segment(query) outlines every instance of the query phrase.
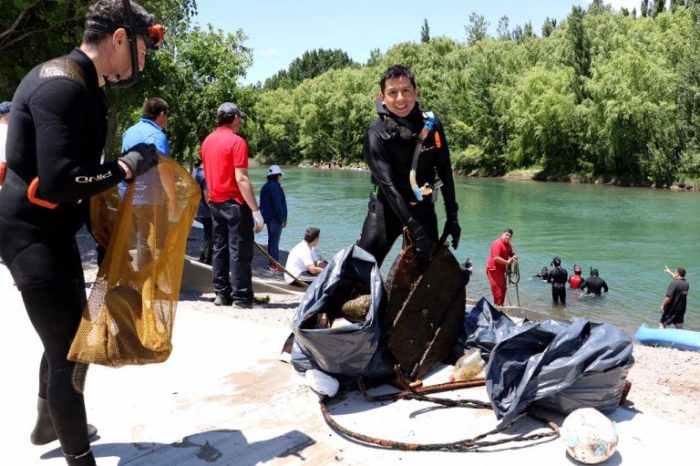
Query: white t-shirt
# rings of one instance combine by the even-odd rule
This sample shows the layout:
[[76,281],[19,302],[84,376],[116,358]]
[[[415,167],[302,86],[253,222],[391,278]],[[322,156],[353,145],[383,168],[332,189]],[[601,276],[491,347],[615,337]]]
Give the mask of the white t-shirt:
[[[308,266],[314,264],[317,259],[315,249],[311,249],[306,241],[303,240],[293,247],[288,256],[285,268],[297,278],[302,273],[308,271]],[[285,281],[289,284],[293,283],[294,280],[288,274],[284,274]]]
[[7,139],[7,135],[8,125],[0,122],[0,162],[5,161],[6,159],[6,152],[5,148]]

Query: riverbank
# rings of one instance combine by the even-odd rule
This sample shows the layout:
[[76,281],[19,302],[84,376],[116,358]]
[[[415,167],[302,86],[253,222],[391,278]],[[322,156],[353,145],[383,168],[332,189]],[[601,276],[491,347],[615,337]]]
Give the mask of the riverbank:
[[[247,311],[213,305],[211,292],[181,294],[173,339],[173,354],[164,364],[124,367],[117,370],[91,365],[85,389],[88,420],[99,428],[99,436],[91,444],[100,466],[194,466],[207,463],[242,466],[264,464],[357,465],[396,464],[416,466],[428,463],[455,465],[468,461],[473,466],[516,463],[570,466],[561,440],[499,446],[482,453],[412,452],[371,448],[347,440],[330,430],[319,413],[318,399],[288,365],[277,359],[297,303],[272,297],[270,304]],[[606,465],[647,464],[665,461],[682,466],[694,464],[694,441],[700,434],[700,415],[694,399],[700,379],[700,354],[635,346],[636,363],[628,375],[633,384],[627,403],[609,416],[616,421],[620,439],[619,451]],[[27,438],[34,421],[36,371],[42,348],[23,310],[21,299],[6,268],[0,267],[0,290],[7,314],[0,332],[0,351],[7,355],[5,370],[13,376],[0,397],[2,435],[8,448],[3,449],[3,464],[30,466],[56,466],[64,464],[57,441],[44,446],[32,446]],[[459,409],[435,409],[435,405],[414,401],[370,405],[354,393],[348,393],[330,411],[339,423],[355,431],[378,437],[426,443],[471,437],[489,430],[496,423],[492,413]],[[95,278],[94,244],[84,231],[78,235],[88,282]],[[444,394],[461,398],[486,399],[484,387]],[[256,280],[268,273],[257,256],[253,272]],[[450,370],[434,374],[426,383],[444,383]],[[541,427],[529,424],[512,433],[533,432]],[[188,241],[188,249],[197,251],[197,240]],[[668,437],[675,439],[673,448],[667,446]]]
[[[697,403],[697,397],[700,392],[700,352],[683,351],[670,348],[654,347],[635,344],[633,353],[635,362],[627,377],[633,384],[625,406],[643,413],[650,413],[676,423],[700,427],[700,403]],[[236,311],[234,318],[280,328],[290,328],[298,302],[285,296],[275,296],[270,304],[259,309]],[[282,280],[281,274],[267,269],[267,260],[256,249],[253,265],[253,277],[267,280]],[[210,302],[213,298],[213,294],[205,294],[197,302],[201,310],[211,310],[214,306]],[[198,250],[198,231],[194,230],[187,245],[192,256]],[[282,263],[286,260],[287,252],[281,251]],[[188,299],[196,298],[190,295]]]

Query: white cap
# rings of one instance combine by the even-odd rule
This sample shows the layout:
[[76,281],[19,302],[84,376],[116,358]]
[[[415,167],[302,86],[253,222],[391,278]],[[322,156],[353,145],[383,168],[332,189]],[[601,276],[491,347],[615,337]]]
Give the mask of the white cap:
[[283,175],[283,173],[279,165],[272,165],[271,167],[270,165],[268,172],[268,176],[271,175]]

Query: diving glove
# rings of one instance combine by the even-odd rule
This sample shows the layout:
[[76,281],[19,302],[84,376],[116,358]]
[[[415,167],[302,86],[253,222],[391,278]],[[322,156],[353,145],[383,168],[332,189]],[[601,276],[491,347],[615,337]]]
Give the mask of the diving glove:
[[126,164],[131,172],[132,177],[129,181],[137,177],[158,164],[158,154],[155,144],[150,144],[140,143],[127,150],[119,160]]
[[443,231],[441,238],[447,238],[447,236],[452,236],[452,248],[457,249],[460,241],[461,233],[461,228],[456,218],[452,219],[448,218],[445,223]]

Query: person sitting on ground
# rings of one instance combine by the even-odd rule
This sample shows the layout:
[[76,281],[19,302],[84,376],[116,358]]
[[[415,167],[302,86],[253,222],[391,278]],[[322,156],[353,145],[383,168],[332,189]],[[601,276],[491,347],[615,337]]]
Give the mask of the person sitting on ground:
[[[320,241],[320,229],[315,227],[308,227],[305,232],[304,240],[293,247],[288,256],[285,268],[292,276],[285,274],[285,283],[301,286],[301,282],[308,284],[312,283],[315,279],[325,268],[327,262],[319,260],[315,250]],[[292,278],[293,275],[296,279]]]
[[575,264],[574,267],[574,273],[569,279],[569,284],[572,289],[580,289],[582,283],[583,283],[584,279],[582,276],[582,271],[581,267]]
[[684,316],[686,309],[689,285],[685,278],[686,270],[681,267],[677,268],[675,274],[666,265],[664,271],[672,276],[673,280],[669,286],[660,308],[662,314],[659,327],[663,329],[672,324],[679,329],[683,329]]
[[566,290],[565,285],[567,281],[568,274],[567,270],[561,267],[561,259],[558,257],[554,257],[551,263],[553,268],[549,270],[547,282],[552,284],[552,298],[555,305],[560,303],[563,307],[566,303]]
[[597,269],[591,269],[590,276],[581,283],[580,289],[588,294],[593,294],[596,296],[601,296],[601,289],[607,293],[608,291],[608,287],[607,283],[603,279],[599,277],[599,273]]

